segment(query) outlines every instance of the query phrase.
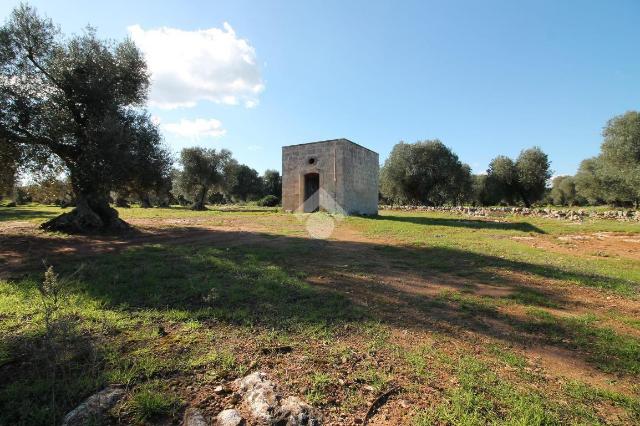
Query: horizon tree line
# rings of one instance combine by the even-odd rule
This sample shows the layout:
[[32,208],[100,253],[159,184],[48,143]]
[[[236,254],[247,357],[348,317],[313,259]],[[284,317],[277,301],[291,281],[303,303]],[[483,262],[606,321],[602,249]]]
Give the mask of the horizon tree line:
[[[50,19],[41,16],[30,6],[23,4],[16,7],[0,31],[0,194],[15,190],[15,198],[48,200],[62,196],[74,209],[44,223],[44,229],[71,232],[121,231],[128,228],[111,204],[125,206],[134,201],[144,207],[180,203],[202,210],[209,203],[256,200],[265,196],[272,197],[263,203],[276,204],[281,196],[281,180],[278,171],[270,170],[260,177],[256,170],[237,162],[227,150],[188,148],[181,152],[178,170],[157,126],[145,110],[150,82],[144,56],[131,40],[117,41],[98,39],[95,29],[88,26],[82,34],[66,37]],[[396,144],[379,172],[381,201],[398,204],[451,205],[468,203],[475,205],[551,203],[561,205],[608,204],[640,207],[640,112],[630,111],[608,121],[604,129],[600,155],[582,162],[576,175],[557,177],[547,187],[551,174],[549,157],[538,147],[523,150],[515,160],[501,155],[492,159],[486,174],[474,175],[450,148],[437,139]],[[36,182],[21,188],[17,176],[30,174]]]

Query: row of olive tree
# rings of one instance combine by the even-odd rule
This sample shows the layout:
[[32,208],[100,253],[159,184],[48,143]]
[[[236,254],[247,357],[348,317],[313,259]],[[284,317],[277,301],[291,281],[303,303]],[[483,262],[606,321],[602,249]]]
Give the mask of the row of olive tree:
[[172,192],[179,201],[191,204],[191,208],[195,210],[204,210],[207,202],[240,201],[256,200],[266,196],[270,196],[271,204],[277,204],[281,197],[281,181],[280,172],[273,170],[267,170],[261,178],[257,171],[246,165],[240,164],[233,158],[231,152],[225,149],[219,150],[196,147],[183,149],[180,155],[180,161],[181,169],[174,172],[174,183]]
[[547,155],[536,147],[523,151],[515,161],[505,156],[496,157],[491,163],[486,175],[472,175],[470,167],[460,161],[457,155],[439,140],[428,140],[409,144],[402,142],[396,144],[381,170],[380,179],[380,190],[383,201],[395,204],[454,205],[469,203],[480,205],[489,205],[501,203],[513,204],[520,202],[527,206],[541,200],[545,194],[546,184],[551,175]]

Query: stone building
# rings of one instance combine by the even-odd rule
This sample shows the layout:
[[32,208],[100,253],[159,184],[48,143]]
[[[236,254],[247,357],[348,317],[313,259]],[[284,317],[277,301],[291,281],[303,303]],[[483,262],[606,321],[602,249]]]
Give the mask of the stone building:
[[282,199],[284,211],[309,212],[320,210],[333,213],[377,215],[379,158],[377,153],[345,139],[337,139],[282,147]]

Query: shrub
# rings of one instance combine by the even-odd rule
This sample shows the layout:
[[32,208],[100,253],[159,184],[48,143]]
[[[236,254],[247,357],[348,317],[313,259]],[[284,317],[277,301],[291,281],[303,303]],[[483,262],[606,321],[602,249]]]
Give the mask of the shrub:
[[279,200],[276,196],[272,195],[268,195],[258,200],[257,205],[263,207],[273,207],[278,206],[279,202]]
[[157,383],[145,383],[139,387],[132,397],[129,403],[130,408],[135,418],[141,422],[144,422],[162,416],[174,416],[180,405],[179,399],[173,394],[169,392]]

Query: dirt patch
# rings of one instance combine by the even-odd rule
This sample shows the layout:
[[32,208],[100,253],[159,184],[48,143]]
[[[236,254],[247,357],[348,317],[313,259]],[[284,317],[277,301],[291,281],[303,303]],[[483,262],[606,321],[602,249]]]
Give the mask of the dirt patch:
[[543,249],[565,254],[576,254],[597,257],[618,257],[636,260],[640,260],[640,234],[615,233],[611,232],[596,232],[598,233],[567,235],[557,237],[549,236],[525,237],[513,237],[512,239],[525,243],[537,248]]

